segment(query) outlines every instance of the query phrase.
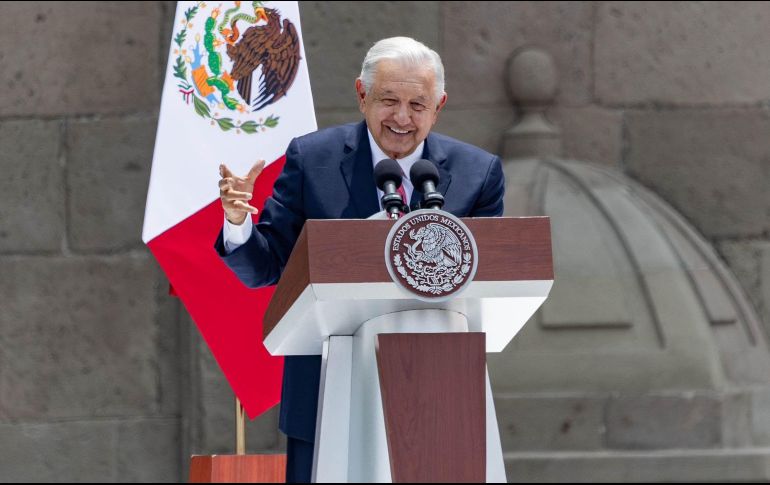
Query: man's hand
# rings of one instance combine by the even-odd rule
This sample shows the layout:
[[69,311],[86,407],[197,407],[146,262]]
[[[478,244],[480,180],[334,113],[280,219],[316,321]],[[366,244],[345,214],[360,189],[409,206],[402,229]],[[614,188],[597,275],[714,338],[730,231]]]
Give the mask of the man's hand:
[[235,176],[224,164],[220,165],[220,176],[222,177],[219,182],[220,196],[227,220],[232,223],[238,225],[242,224],[249,214],[258,213],[257,209],[247,203],[252,198],[254,185],[257,178],[264,168],[265,164],[265,160],[260,160],[254,164],[245,177]]

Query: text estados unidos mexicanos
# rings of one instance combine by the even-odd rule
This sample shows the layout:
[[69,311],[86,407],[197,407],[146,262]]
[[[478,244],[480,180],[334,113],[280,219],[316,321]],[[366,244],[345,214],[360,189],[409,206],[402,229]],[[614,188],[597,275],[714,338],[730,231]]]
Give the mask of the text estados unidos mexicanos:
[[464,251],[470,251],[471,249],[470,241],[464,229],[452,220],[443,216],[441,219],[441,223],[451,228],[460,239],[463,245]]
[[471,251],[471,246],[470,241],[465,230],[452,220],[446,217],[435,214],[423,214],[409,220],[397,231],[394,237],[391,248],[392,251],[398,251],[401,244],[401,241],[406,233],[416,225],[425,222],[439,222],[448,227],[455,232],[461,241],[464,251]]

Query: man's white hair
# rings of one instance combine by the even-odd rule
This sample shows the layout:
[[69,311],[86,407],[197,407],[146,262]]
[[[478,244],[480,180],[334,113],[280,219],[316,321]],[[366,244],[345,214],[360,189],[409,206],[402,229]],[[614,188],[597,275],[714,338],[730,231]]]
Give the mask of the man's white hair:
[[444,68],[440,57],[438,53],[416,40],[408,37],[393,37],[378,41],[368,51],[363,62],[360,79],[367,93],[369,92],[373,84],[377,66],[380,61],[386,59],[401,61],[413,66],[421,66],[428,65],[433,68],[435,76],[434,94],[437,102],[445,93]]

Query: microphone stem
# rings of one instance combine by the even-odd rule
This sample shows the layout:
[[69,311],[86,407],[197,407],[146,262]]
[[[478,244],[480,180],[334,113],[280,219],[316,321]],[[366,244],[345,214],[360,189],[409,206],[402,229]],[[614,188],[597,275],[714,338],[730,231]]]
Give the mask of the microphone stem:
[[391,219],[398,219],[402,203],[401,197],[398,193],[398,186],[396,182],[388,180],[384,183],[383,190],[384,194],[381,200],[383,205],[383,209],[385,209]]
[[433,209],[440,210],[443,206],[444,200],[442,195],[436,190],[436,186],[433,180],[426,180],[423,184],[424,201],[426,202],[426,207],[429,209]]

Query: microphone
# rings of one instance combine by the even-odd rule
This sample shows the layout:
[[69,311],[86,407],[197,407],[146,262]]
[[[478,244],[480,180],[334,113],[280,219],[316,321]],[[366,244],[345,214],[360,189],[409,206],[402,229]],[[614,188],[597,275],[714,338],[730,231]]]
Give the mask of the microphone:
[[421,207],[440,210],[444,204],[444,197],[436,190],[439,180],[439,174],[435,165],[428,160],[422,159],[414,164],[410,171],[410,179],[415,187],[420,187],[424,195],[421,203]]
[[397,219],[400,212],[406,212],[401,195],[397,191],[402,183],[402,171],[398,163],[392,159],[384,159],[377,163],[374,169],[374,176],[377,187],[384,193],[381,199],[382,205],[385,210],[391,219]]

